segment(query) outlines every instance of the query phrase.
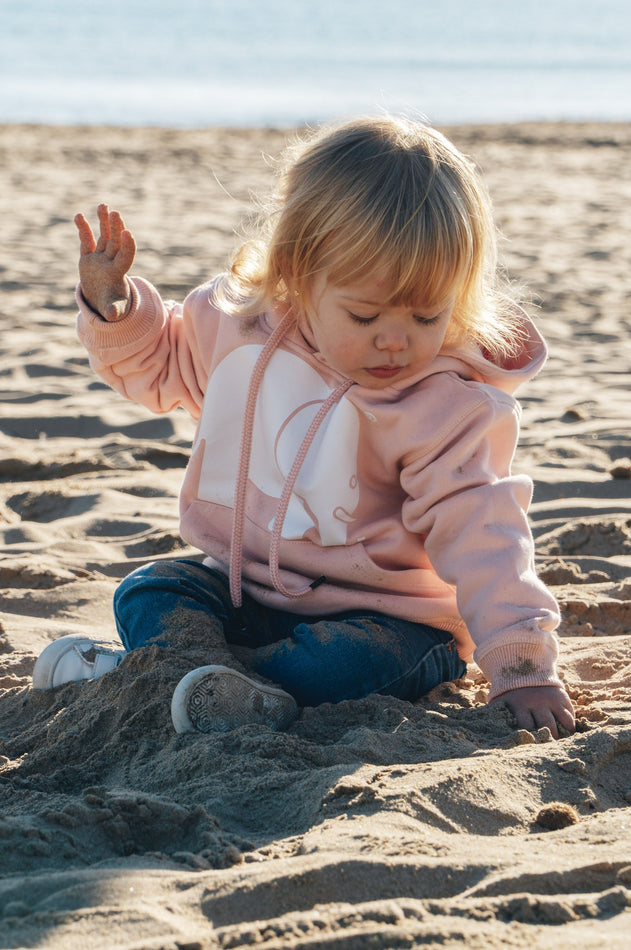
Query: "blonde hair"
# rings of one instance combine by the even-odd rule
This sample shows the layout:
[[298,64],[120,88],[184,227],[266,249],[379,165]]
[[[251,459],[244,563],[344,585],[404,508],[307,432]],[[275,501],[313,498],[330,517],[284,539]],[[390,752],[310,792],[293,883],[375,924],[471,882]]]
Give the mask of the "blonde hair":
[[497,263],[496,234],[488,194],[474,166],[444,135],[421,123],[387,116],[354,120],[337,127],[326,127],[305,141],[299,141],[288,149],[275,193],[264,216],[258,238],[245,242],[237,253],[229,273],[217,287],[218,304],[229,311],[251,315],[299,293],[306,310],[315,275],[326,272],[328,282],[340,287],[383,268],[393,286],[392,303],[418,304],[419,300],[428,308],[456,300],[444,344],[459,347],[469,340],[481,346],[492,356],[505,357],[515,349],[518,332],[514,304],[503,287]]

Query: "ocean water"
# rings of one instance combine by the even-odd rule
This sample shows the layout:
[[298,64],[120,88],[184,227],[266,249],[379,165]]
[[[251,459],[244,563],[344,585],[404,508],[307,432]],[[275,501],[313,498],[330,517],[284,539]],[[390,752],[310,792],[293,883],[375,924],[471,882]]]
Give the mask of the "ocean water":
[[192,127],[212,125],[290,125],[364,112],[395,111],[421,115],[435,123],[536,120],[631,120],[631,3],[627,0],[371,0],[139,0],[0,0],[0,122],[92,123]]

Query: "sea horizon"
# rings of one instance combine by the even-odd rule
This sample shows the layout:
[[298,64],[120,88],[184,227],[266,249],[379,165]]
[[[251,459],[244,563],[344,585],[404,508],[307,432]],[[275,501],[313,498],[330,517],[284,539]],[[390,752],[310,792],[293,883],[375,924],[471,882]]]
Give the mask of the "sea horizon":
[[349,9],[335,0],[321,0],[317,8],[286,0],[181,0],[176,8],[165,0],[110,0],[106,10],[92,0],[81,3],[60,0],[51,9],[45,0],[2,0],[3,30],[0,39],[0,122],[68,125],[160,126],[177,128],[294,126],[359,113],[395,112],[415,115],[438,125],[536,121],[631,121],[631,6],[624,0],[602,0],[598,3],[563,0],[523,0],[515,9],[498,0],[481,0],[474,8],[464,0],[443,0],[440,10],[426,0],[391,0],[386,11],[378,0],[365,0]]

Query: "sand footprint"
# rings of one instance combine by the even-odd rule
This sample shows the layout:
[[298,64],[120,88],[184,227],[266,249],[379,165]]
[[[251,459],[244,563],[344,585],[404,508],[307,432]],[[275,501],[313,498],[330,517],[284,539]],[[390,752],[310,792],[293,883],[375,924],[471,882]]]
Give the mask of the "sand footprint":
[[23,521],[30,521],[48,523],[62,518],[66,518],[84,514],[97,504],[100,496],[96,494],[73,494],[57,490],[46,491],[28,491],[9,497],[6,502],[8,508],[20,516]]
[[631,554],[631,518],[625,517],[606,519],[596,515],[593,519],[582,519],[574,520],[538,537],[537,548],[541,553],[555,555],[568,555],[577,554],[606,557],[622,554]]

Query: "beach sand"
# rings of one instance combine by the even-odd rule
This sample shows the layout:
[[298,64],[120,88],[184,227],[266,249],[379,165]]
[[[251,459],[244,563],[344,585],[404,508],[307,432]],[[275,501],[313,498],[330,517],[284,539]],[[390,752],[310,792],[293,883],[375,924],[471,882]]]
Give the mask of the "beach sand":
[[523,432],[515,466],[536,480],[531,516],[540,573],[562,602],[561,670],[579,713],[576,735],[554,742],[547,731],[517,732],[505,706],[485,707],[486,683],[477,668],[414,705],[382,696],[305,710],[285,734],[254,725],[216,736],[175,735],[169,718],[170,691],[196,651],[183,647],[181,670],[165,663],[156,647],[137,652],[102,680],[41,692],[29,689],[34,659],[48,642],[69,632],[112,637],[111,598],[118,580],[147,560],[192,554],[178,536],[178,493],[194,428],[183,412],[157,417],[111,393],[92,373],[74,330],[77,245],[72,216],[105,200],[122,211],[140,243],[134,271],[152,280],[166,297],[178,298],[226,265],[240,220],[252,211],[251,192],[267,188],[286,132],[266,130],[163,131],[14,126],[0,128],[2,225],[0,272],[0,473],[2,601],[0,619],[0,946],[79,950],[206,950],[231,947],[286,948],[530,947],[627,948],[631,923],[631,437],[630,427],[631,125],[530,125],[450,128],[452,139],[479,163],[492,193],[509,273],[530,288],[533,316],[551,344],[547,369],[523,391]]

